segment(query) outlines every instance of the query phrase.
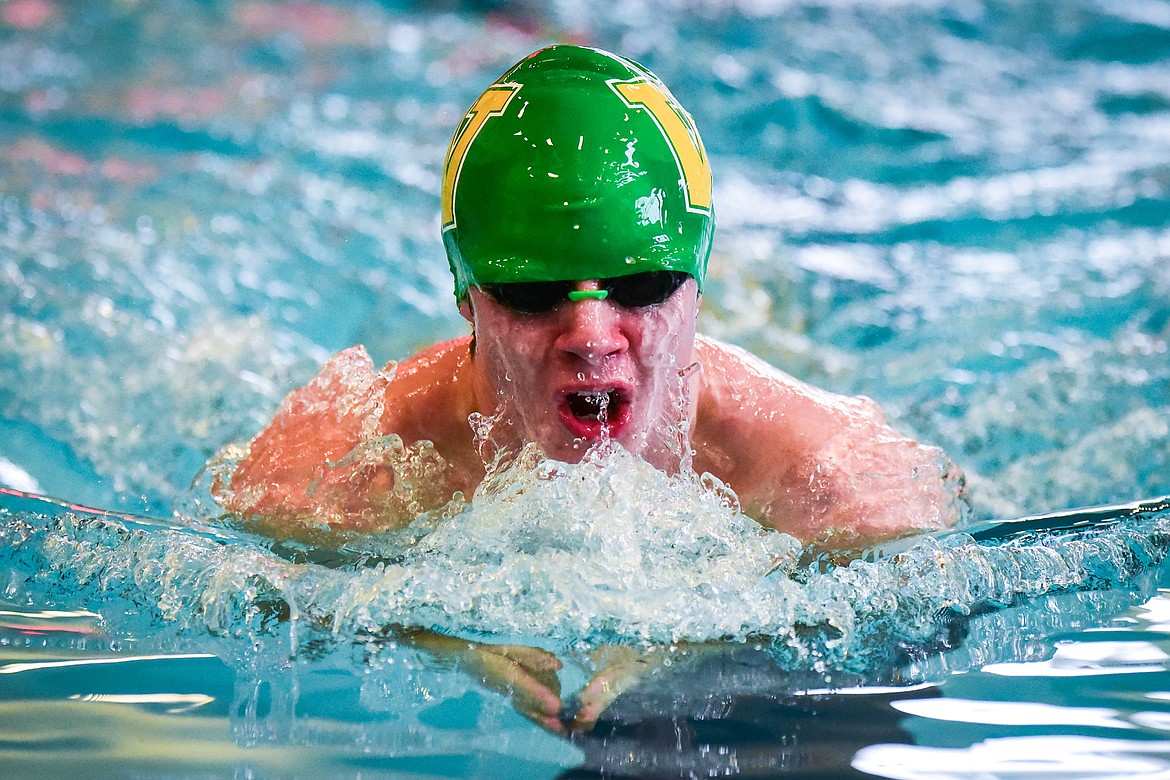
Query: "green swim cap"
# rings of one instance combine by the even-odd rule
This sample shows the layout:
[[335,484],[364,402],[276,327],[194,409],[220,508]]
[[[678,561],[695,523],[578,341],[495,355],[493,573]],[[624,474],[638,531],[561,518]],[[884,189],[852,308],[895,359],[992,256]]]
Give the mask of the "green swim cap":
[[470,286],[525,281],[552,281],[608,278],[655,270],[678,270],[693,275],[702,289],[714,227],[710,166],[693,120],[656,76],[636,63],[601,50],[557,44],[535,52],[508,70],[475,101],[455,132],[445,160],[442,190],[442,232],[459,300]]

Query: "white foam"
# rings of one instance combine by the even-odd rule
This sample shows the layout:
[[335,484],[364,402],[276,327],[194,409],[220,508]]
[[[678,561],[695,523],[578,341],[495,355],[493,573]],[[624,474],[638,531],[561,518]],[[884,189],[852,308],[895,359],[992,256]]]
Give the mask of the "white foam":
[[26,471],[7,459],[0,455],[0,484],[19,490],[28,492],[39,493],[43,491],[36,479]]

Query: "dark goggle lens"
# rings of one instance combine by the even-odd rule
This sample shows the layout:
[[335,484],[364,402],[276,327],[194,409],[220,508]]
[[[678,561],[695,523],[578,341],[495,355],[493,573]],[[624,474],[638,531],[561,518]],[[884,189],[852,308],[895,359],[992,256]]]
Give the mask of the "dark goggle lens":
[[499,303],[507,308],[519,313],[530,314],[544,313],[552,310],[567,298],[567,294],[574,286],[572,282],[558,281],[554,282],[520,282],[501,284],[488,284],[480,287]]
[[[602,280],[601,287],[608,292],[608,298],[624,308],[641,308],[660,304],[668,300],[689,277],[687,273],[675,271],[653,271]],[[551,311],[567,298],[568,294],[575,286],[573,282],[557,281],[553,282],[524,282],[480,285],[482,289],[502,305],[516,312],[527,314],[539,314]]]
[[676,271],[653,271],[605,280],[601,286],[609,292],[609,298],[624,308],[640,308],[660,304],[669,299],[688,278],[688,274]]

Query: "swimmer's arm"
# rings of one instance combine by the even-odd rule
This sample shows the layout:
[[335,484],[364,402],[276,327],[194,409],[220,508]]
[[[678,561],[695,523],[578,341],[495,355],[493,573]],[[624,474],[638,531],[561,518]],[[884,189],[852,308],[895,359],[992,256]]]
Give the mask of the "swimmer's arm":
[[857,550],[881,541],[953,525],[959,520],[966,504],[961,496],[962,474],[940,449],[919,443],[894,431],[885,421],[880,409],[869,399],[844,397],[804,384],[739,349],[702,338],[700,345],[708,407],[723,415],[722,424],[731,442],[719,444],[716,434],[713,450],[726,452],[725,477],[712,468],[738,494],[745,512],[771,527],[790,533],[806,543],[826,549]]
[[842,429],[824,439],[819,448],[795,465],[790,476],[795,483],[808,487],[803,497],[789,489],[774,490],[764,496],[760,514],[778,523],[787,515],[798,532],[795,536],[819,548],[847,556],[884,541],[954,526],[967,511],[962,472],[942,451],[896,433],[886,425],[854,420]]

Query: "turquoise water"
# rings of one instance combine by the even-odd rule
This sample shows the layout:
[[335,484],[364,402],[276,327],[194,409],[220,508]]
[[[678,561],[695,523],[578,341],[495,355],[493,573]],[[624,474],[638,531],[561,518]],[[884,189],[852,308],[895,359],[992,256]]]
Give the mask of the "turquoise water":
[[[0,765],[15,776],[207,777],[592,776],[1160,777],[1170,775],[1170,577],[1164,565],[1166,515],[1158,506],[1052,536],[1006,530],[925,540],[844,568],[803,561],[781,536],[762,534],[701,486],[664,479],[610,454],[563,481],[519,471],[449,524],[422,522],[410,536],[363,539],[335,552],[274,543],[221,522],[206,499],[206,463],[227,443],[245,441],[331,352],[360,341],[380,363],[462,331],[437,235],[439,166],[452,126],[484,84],[522,55],[554,39],[592,43],[644,61],[693,112],[713,161],[719,232],[700,326],[817,385],[876,398],[899,427],[946,449],[967,473],[975,522],[1170,495],[1170,297],[1170,4],[1162,2],[782,2],[466,3],[64,2],[0,2],[0,485],[0,534]],[[410,625],[543,647],[566,660],[558,679],[568,704],[594,671],[593,649],[608,642],[667,650],[589,733],[568,739],[544,732],[454,664],[402,640]],[[17,492],[45,493],[116,514],[73,511]]]

